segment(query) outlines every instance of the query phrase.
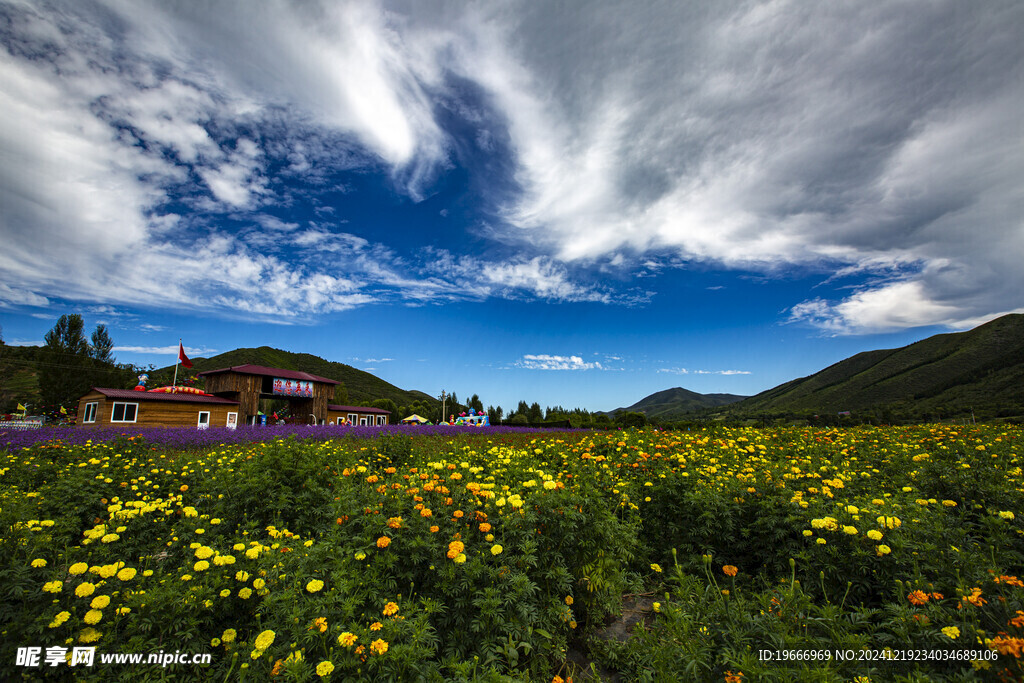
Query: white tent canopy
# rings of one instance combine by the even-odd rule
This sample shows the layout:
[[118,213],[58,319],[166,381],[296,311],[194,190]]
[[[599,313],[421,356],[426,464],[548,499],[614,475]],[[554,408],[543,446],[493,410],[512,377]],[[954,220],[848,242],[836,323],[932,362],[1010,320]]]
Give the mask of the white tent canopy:
[[414,414],[400,420],[402,424],[422,424],[428,422],[428,420],[418,415]]

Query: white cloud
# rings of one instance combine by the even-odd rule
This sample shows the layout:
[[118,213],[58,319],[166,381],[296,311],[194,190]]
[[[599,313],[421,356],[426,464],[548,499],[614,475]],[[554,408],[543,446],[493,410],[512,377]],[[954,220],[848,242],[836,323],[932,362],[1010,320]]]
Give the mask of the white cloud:
[[548,355],[544,354],[534,355],[527,354],[514,363],[514,367],[531,370],[588,370],[595,369],[600,370],[604,369],[599,362],[586,362],[579,356],[570,356]]
[[675,368],[661,368],[656,371],[658,373],[664,373],[684,375],[690,374],[703,375],[748,375],[753,374],[749,371],[739,370],[692,370],[677,367]]
[[[122,352],[152,355],[169,355],[176,356],[179,351],[178,345],[155,346],[139,346],[126,345],[122,346],[114,346],[112,350],[115,352]],[[203,347],[196,347],[184,346],[185,351],[187,356],[204,356],[208,354],[214,354],[218,352],[216,349],[211,349]]]

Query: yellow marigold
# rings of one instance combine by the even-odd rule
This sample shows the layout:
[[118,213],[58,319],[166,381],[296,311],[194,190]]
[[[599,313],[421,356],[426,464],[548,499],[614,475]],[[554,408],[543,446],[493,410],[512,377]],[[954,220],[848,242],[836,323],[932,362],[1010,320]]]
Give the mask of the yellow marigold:
[[323,677],[328,676],[335,668],[332,662],[325,660],[318,664],[316,668],[316,672],[318,676]]
[[490,551],[492,555],[497,556],[503,552],[503,546],[499,544],[496,544],[491,547]]
[[955,639],[961,635],[961,633],[958,627],[952,626],[948,626],[941,629],[941,632],[947,636],[951,639]]
[[257,577],[259,578],[254,579],[253,583],[253,587],[258,590],[263,589],[266,584],[265,579]]
[[657,573],[662,573],[663,570],[662,570],[661,566],[657,563],[653,563],[649,566],[651,570]]
[[255,559],[259,556],[260,552],[260,548],[258,547],[252,547],[245,551],[246,557],[250,559]]
[[66,622],[70,617],[70,613],[67,611],[63,611],[54,616],[53,620],[48,627],[51,628],[56,628]]
[[231,629],[229,628],[224,631],[220,639],[225,643],[231,643],[236,639],[237,633],[235,629]]
[[95,642],[101,639],[103,633],[91,627],[87,627],[81,631],[78,639],[80,643],[88,643]]
[[324,581],[317,579],[313,579],[306,584],[306,590],[311,593],[315,593],[321,590],[324,586]]
[[200,560],[194,564],[194,571],[204,571],[210,567],[210,563],[204,560]]
[[110,605],[110,597],[106,595],[101,595],[94,597],[89,606],[94,609],[103,609]]
[[381,639],[377,639],[371,643],[370,648],[371,652],[375,654],[382,655],[387,652],[388,648],[388,643]]
[[91,595],[95,592],[95,585],[89,582],[84,582],[78,586],[75,590],[76,596],[81,597],[87,597]]
[[102,611],[97,609],[93,609],[88,611],[85,615],[83,619],[86,624],[93,625],[97,624],[102,618]]
[[565,597],[565,603],[570,606],[574,603],[573,596],[569,595]]
[[128,581],[134,578],[137,574],[137,570],[134,568],[122,568],[116,575],[119,580],[124,581]]
[[457,564],[461,564],[466,562],[467,558],[466,553],[460,553],[452,560]]
[[69,574],[73,575],[77,575],[84,574],[88,569],[88,565],[83,562],[79,562],[70,566],[68,570]]
[[47,564],[47,560],[40,558],[32,560],[30,565],[35,568],[44,568]]
[[338,636],[338,641],[339,645],[346,647],[351,647],[358,640],[358,636],[355,635],[349,632],[344,632]]
[[45,583],[42,588],[43,592],[57,593],[61,592],[63,586],[63,582],[58,580],[50,581]]
[[209,547],[205,546],[201,546],[195,550],[195,557],[201,560],[209,559],[215,552]]
[[378,548],[386,548],[391,543],[391,539],[387,536],[383,536],[377,539],[376,544]]
[[388,602],[385,606],[383,610],[384,616],[390,616],[397,613],[399,610],[399,606],[394,602]]
[[254,645],[259,650],[266,650],[274,642],[276,635],[275,631],[271,630],[265,630],[256,637]]
[[872,529],[867,532],[867,537],[872,540],[877,541],[882,539],[883,535],[880,531]]
[[891,548],[886,545],[876,545],[876,555],[880,557],[891,553]]
[[375,631],[381,630],[382,626],[383,626],[381,622],[375,622],[370,625],[370,630]]
[[252,596],[252,591],[249,587],[244,587],[239,590],[238,595],[243,599],[248,599]]
[[247,582],[250,577],[249,573],[243,570],[239,570],[235,575],[235,580],[242,582]]
[[317,630],[322,633],[326,631],[328,627],[327,620],[325,617],[317,617],[313,622],[313,623],[308,630]]

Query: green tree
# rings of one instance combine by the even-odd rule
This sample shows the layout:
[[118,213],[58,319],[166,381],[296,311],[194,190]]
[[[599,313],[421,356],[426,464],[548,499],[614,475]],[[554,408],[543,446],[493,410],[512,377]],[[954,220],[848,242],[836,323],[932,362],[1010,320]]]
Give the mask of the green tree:
[[621,411],[617,414],[615,418],[616,423],[624,427],[642,427],[646,425],[648,421],[645,414],[638,412]]
[[532,424],[542,423],[543,419],[543,414],[539,403],[535,402],[529,407],[527,414],[528,422]]
[[335,386],[334,397],[334,404],[341,405],[348,405],[349,400],[347,388],[343,382],[342,382]]
[[46,343],[40,355],[39,380],[41,399],[44,406],[51,410],[56,406],[71,406],[88,390],[94,378],[90,361],[90,348],[83,331],[84,326],[82,318],[79,314],[61,315],[57,323],[44,337]]
[[496,407],[488,406],[487,411],[490,423],[493,425],[501,424],[503,416],[503,410],[500,405]]
[[482,402],[477,394],[473,394],[470,399],[467,407],[476,410],[478,413],[482,413],[484,410]]
[[91,337],[90,356],[99,363],[113,365],[115,360],[112,351],[114,344],[105,325],[99,324],[96,328]]
[[371,407],[379,408],[390,412],[390,417],[393,422],[399,420],[399,408],[392,399],[385,398],[375,400],[371,403]]

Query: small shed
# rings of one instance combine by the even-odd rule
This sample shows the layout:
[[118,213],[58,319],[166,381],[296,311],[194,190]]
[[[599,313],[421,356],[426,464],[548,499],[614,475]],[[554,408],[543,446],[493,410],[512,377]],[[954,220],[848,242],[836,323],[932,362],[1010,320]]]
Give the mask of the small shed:
[[327,405],[328,411],[328,419],[331,424],[372,425],[385,425],[389,423],[390,411],[372,407],[332,405]]
[[213,425],[233,427],[238,424],[239,410],[238,402],[215,396],[187,393],[164,393],[95,387],[80,399],[76,420],[76,424],[82,426],[131,424],[145,426],[189,426],[203,428]]
[[260,398],[283,399],[288,401],[291,414],[311,423],[324,424],[328,419],[328,401],[333,395],[338,381],[304,372],[246,364],[197,373],[205,380],[205,392],[239,403],[239,419],[246,424],[255,424],[259,411]]

